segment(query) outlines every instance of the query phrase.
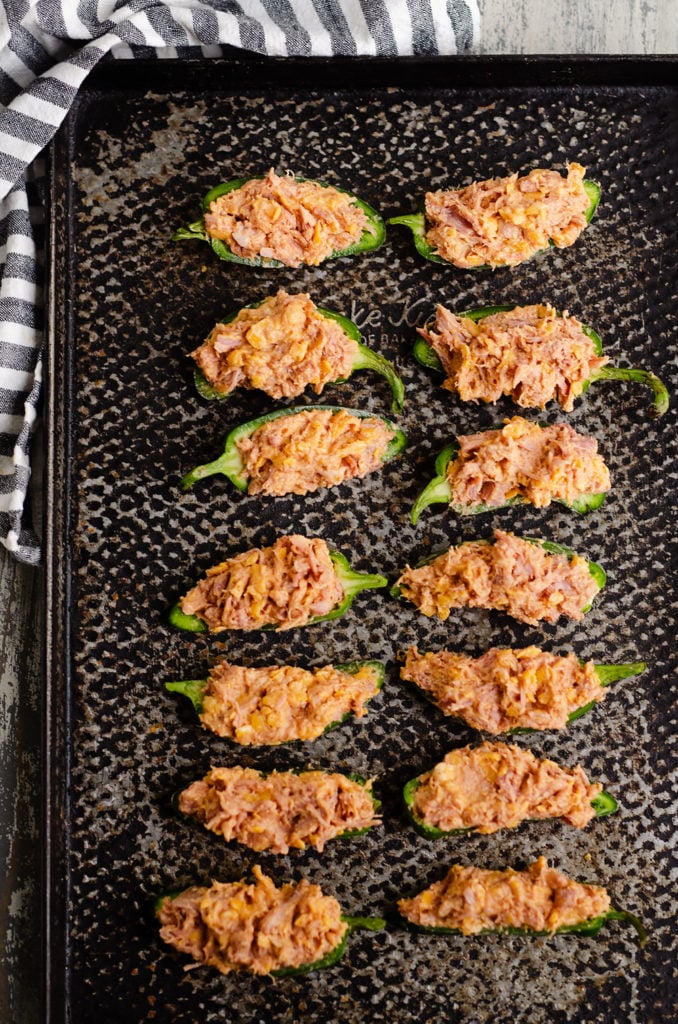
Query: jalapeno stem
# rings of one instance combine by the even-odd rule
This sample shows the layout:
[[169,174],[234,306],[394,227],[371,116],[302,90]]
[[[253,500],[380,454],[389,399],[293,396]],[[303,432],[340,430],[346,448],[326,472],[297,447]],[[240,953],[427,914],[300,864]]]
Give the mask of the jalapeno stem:
[[387,585],[388,581],[385,577],[379,574],[368,574],[358,572],[352,569],[345,557],[338,552],[331,552],[330,556],[335,566],[335,572],[342,585],[345,597],[352,601],[355,596],[363,590],[370,589],[378,589]]
[[603,791],[591,801],[597,817],[603,817],[615,813],[619,807],[617,800],[608,792]]
[[358,355],[352,365],[352,371],[364,369],[372,370],[385,378],[389,383],[393,398],[392,409],[395,414],[401,413],[404,405],[404,386],[402,380],[395,370],[391,363],[380,354],[370,349],[362,343],[358,343]]
[[619,920],[631,924],[637,933],[638,941],[638,945],[642,947],[646,942],[648,938],[647,931],[638,917],[629,911],[610,908],[604,916],[606,920]]
[[446,477],[442,476],[435,476],[419,495],[411,511],[410,518],[412,524],[416,525],[420,516],[424,509],[430,505],[437,503],[450,504],[452,496],[450,486]]
[[341,919],[349,925],[349,930],[352,931],[362,929],[372,931],[376,931],[384,929],[387,924],[385,919],[377,917],[369,917],[341,915]]
[[177,692],[187,697],[191,702],[196,712],[201,715],[203,704],[203,699],[207,684],[207,680],[203,679],[201,680],[193,680],[173,681],[165,683],[165,688],[170,692]]
[[665,414],[669,407],[669,395],[668,390],[659,377],[652,372],[637,368],[631,368],[604,366],[594,373],[589,379],[589,383],[601,380],[630,380],[644,384],[651,388],[655,397],[650,408],[650,415],[654,418],[659,418]]
[[244,466],[242,458],[238,449],[235,445],[229,445],[219,458],[209,463],[196,467],[184,476],[179,483],[182,491],[187,491],[197,482],[211,475],[220,474],[226,475],[234,484],[237,488],[243,491],[247,490],[247,479],[242,474]]
[[595,671],[599,678],[602,686],[606,686],[616,681],[641,674],[647,667],[646,661],[614,665],[610,664],[595,664]]
[[[595,664],[594,668],[602,687],[607,686],[616,681],[638,675],[644,671],[647,666],[645,662],[632,663],[616,665]],[[568,723],[575,721],[594,707],[597,702],[593,700],[570,713],[568,717]]]
[[169,621],[172,626],[186,631],[198,633],[207,632],[207,625],[197,615],[188,615],[182,611],[179,602],[171,608],[169,615]]

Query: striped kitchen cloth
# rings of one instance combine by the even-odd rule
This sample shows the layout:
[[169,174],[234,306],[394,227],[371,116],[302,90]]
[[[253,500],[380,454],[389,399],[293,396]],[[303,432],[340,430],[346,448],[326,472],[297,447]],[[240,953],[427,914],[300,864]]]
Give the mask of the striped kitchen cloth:
[[0,541],[23,562],[39,564],[40,544],[30,513],[28,491],[31,474],[31,442],[38,417],[41,386],[43,323],[42,288],[44,261],[43,148],[50,142],[87,74],[107,54],[120,58],[180,56],[186,47],[210,57],[222,55],[221,43],[275,56],[454,54],[469,48],[476,40],[479,17],[476,0],[216,0],[130,0],[0,0]]

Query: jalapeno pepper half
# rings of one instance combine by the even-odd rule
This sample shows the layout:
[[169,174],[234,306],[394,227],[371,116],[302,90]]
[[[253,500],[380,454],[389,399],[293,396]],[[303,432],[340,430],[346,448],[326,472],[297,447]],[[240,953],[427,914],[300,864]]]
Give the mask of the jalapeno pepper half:
[[[598,381],[613,380],[630,380],[650,387],[654,396],[649,412],[652,418],[658,418],[665,414],[669,407],[669,391],[659,377],[650,371],[639,368],[629,368],[606,365],[595,371],[590,378],[583,382],[582,394],[586,392],[590,385]],[[414,357],[422,366],[444,373],[444,368],[437,354],[428,342],[421,335],[415,342],[413,348]],[[512,311],[517,308],[516,304],[481,307],[456,314],[476,322],[494,314]],[[596,331],[588,325],[581,324],[582,330],[592,341],[596,355],[603,356],[602,340]]]
[[[201,715],[203,708],[203,700],[208,684],[208,679],[173,681],[165,683],[165,689],[171,692],[176,692],[189,699],[197,715]],[[385,677],[385,664],[376,660],[356,660],[351,662],[333,665],[334,669],[354,676],[361,668],[370,667],[377,673],[376,692],[381,691]],[[352,717],[350,710],[338,720],[330,723],[324,729],[323,734],[334,729]]]
[[[331,382],[331,384],[344,384],[354,372],[362,370],[373,371],[386,379],[391,387],[392,395],[392,410],[396,415],[402,411],[404,403],[404,386],[402,380],[391,363],[383,356],[362,343],[362,335],[359,328],[353,321],[339,313],[322,307],[316,307],[319,314],[338,323],[346,335],[357,344],[358,352],[352,364],[350,373]],[[206,400],[226,400],[232,392],[224,394],[209,383],[200,369],[196,367],[194,371],[194,382],[199,394]],[[237,310],[224,317],[220,322],[226,324],[232,322],[238,314]],[[262,304],[257,303],[250,309]]]
[[[391,225],[403,225],[412,231],[414,244],[418,253],[428,261],[449,266],[454,266],[454,264],[440,256],[435,249],[425,238],[428,230],[424,208],[424,200],[421,201],[419,212],[407,215],[399,215],[388,219],[387,223]],[[601,188],[597,183],[589,179],[584,179],[583,185],[589,198],[589,205],[585,213],[587,225],[591,221],[597,209],[601,195]],[[477,267],[466,269],[479,270],[489,269],[489,265],[484,264]],[[555,246],[549,242],[548,249],[540,250],[542,253]]]
[[[508,935],[542,937],[549,937],[553,935],[569,934],[596,937],[607,921],[618,920],[628,923],[636,930],[638,945],[642,947],[648,939],[646,930],[638,917],[631,912],[610,907],[605,913],[578,923],[558,927],[554,932],[540,931],[527,928],[509,927],[490,929],[484,929],[472,936],[464,936],[468,938],[473,938],[477,935],[497,934]],[[428,927],[414,924],[398,914],[399,923],[409,931],[445,935],[463,936],[462,930],[443,927]]]
[[[647,666],[646,662],[638,662],[615,665],[609,664],[595,664],[594,669],[600,681],[601,687],[606,687],[616,681],[636,676],[646,670]],[[595,707],[598,701],[591,701],[569,713],[567,720],[568,724],[577,720]],[[428,701],[438,707],[438,703],[430,692],[412,683],[411,685]],[[521,733],[533,733],[541,730],[530,727],[516,727],[506,731],[506,735]],[[445,716],[455,718],[466,722],[463,714],[453,715],[449,714]],[[582,665],[586,663],[579,661]]]
[[[419,777],[407,781],[403,789],[403,798],[408,818],[415,829],[422,837],[431,840],[472,833],[478,830],[473,826],[449,830],[444,830],[427,824],[418,818],[414,810],[414,800],[415,794],[421,783]],[[603,817],[616,812],[618,808],[618,804],[615,798],[603,790],[591,803],[595,810],[597,817]]]
[[[356,596],[363,590],[378,589],[388,585],[387,578],[379,574],[360,573],[352,569],[346,557],[341,552],[331,551],[330,556],[334,566],[335,573],[343,589],[343,598],[339,604],[328,613],[310,618],[304,625],[312,625],[340,617],[349,609]],[[171,625],[179,629],[195,633],[209,632],[207,624],[197,615],[188,615],[182,611],[179,602],[170,609],[169,620]],[[274,630],[280,628],[274,624],[259,627],[263,630]]]
[[[419,495],[412,509],[410,517],[412,524],[416,525],[423,510],[430,505],[437,503],[447,504],[457,515],[464,516],[480,514],[530,502],[521,495],[517,495],[498,505],[482,503],[474,506],[470,506],[453,502],[451,488],[447,474],[449,464],[458,456],[459,446],[453,442],[440,452],[435,463],[436,475]],[[579,494],[572,502],[557,498],[552,499],[580,514],[588,513],[600,507],[604,501],[607,492]]]
[[[576,556],[576,552],[564,545],[555,542],[529,537],[522,537],[521,539],[541,547],[549,553],[566,555],[570,560]],[[598,590],[602,589],[606,582],[606,573],[602,566],[598,563],[586,559],[590,574],[598,586]],[[433,552],[416,563],[415,568],[419,568],[432,562],[441,555],[445,553],[446,549]],[[390,588],[390,595],[398,599],[405,599],[400,586],[396,584]],[[484,539],[479,543],[490,544],[495,544],[495,538]],[[591,609],[592,604],[590,603],[581,610],[584,614]],[[467,541],[463,543],[478,543],[473,541]]]
[[[292,967],[279,968],[270,972],[270,976],[278,978],[305,974],[332,966],[338,962],[344,954],[349,936],[353,932],[359,930],[378,931],[384,929],[387,923],[384,918],[361,916],[351,916],[342,914],[340,919],[348,926],[341,940],[332,950],[319,960],[310,963]],[[175,899],[182,894],[177,889],[160,895],[152,902],[155,915],[159,917],[162,905],[166,899]]]
[[277,410],[235,427],[227,436],[224,443],[224,452],[215,461],[196,467],[182,478],[180,485],[182,490],[187,491],[198,481],[214,474],[224,474],[240,491],[247,492],[249,481],[241,454],[238,448],[238,442],[249,437],[258,429],[265,424],[279,419],[317,410],[330,411],[335,414],[344,411],[354,417],[362,419],[372,418],[381,419],[384,423],[395,435],[388,445],[382,458],[383,463],[393,460],[406,446],[406,437],[403,431],[385,417],[376,417],[370,412],[325,405],[317,406],[300,406]]
[[[286,266],[281,261],[263,257],[242,257],[235,254],[225,241],[212,237],[207,233],[204,216],[209,210],[211,203],[223,195],[241,188],[249,181],[265,180],[262,175],[243,178],[233,179],[217,185],[208,192],[202,201],[203,215],[196,221],[187,226],[177,229],[173,236],[174,241],[196,239],[208,242],[217,256],[222,260],[250,266],[269,268],[278,268]],[[331,188],[350,196],[354,205],[360,207],[367,217],[369,227],[366,227],[358,241],[340,250],[333,251],[327,259],[358,254],[376,249],[383,243],[386,233],[385,225],[381,215],[363,200],[351,192],[323,182],[299,177],[293,179],[298,182],[310,182],[322,188]]]
[[[327,776],[332,775],[340,775],[367,790],[372,803],[375,816],[381,807],[381,801],[374,795],[371,786],[366,778],[356,773],[343,773],[337,772],[333,773],[310,769],[296,768],[288,772],[274,773],[267,771],[259,771],[258,773],[262,780],[273,774],[289,775],[290,774],[298,776],[310,772]],[[374,825],[361,828],[348,829],[331,837],[333,839],[351,839],[367,834]],[[181,811],[179,802],[183,788],[173,794],[171,802],[174,810],[182,817],[192,822],[197,821],[194,816]],[[309,841],[306,846],[312,846]],[[167,684],[168,689],[172,684]]]

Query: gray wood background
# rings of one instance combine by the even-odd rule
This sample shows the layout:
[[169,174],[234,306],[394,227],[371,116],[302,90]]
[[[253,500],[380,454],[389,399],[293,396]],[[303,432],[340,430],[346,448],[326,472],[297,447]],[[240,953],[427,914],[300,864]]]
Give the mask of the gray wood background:
[[[41,909],[38,884],[41,856],[40,818],[41,776],[40,753],[42,593],[42,572],[20,565],[0,547],[0,864],[4,864],[0,897],[0,1021],[9,1024],[39,1024],[39,998],[40,949],[38,940]],[[678,0],[480,0],[480,41],[475,53],[678,54]]]

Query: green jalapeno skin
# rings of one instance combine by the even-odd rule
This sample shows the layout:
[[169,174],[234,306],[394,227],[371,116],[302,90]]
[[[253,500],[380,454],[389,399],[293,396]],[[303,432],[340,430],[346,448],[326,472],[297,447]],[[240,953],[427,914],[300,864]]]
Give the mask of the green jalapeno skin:
[[[322,958],[309,964],[303,964],[296,967],[286,967],[270,972],[270,976],[276,978],[302,975],[332,966],[340,960],[345,951],[349,935],[353,932],[358,930],[379,931],[385,929],[387,922],[383,918],[363,916],[351,916],[342,914],[340,919],[349,926],[337,946]],[[156,897],[153,902],[153,909],[155,916],[159,917],[161,907],[165,899],[174,899],[181,895],[180,891],[173,890]]]
[[[591,384],[604,380],[630,380],[644,385],[650,388],[653,394],[653,400],[647,411],[651,418],[658,419],[667,412],[670,402],[669,390],[657,375],[641,368],[628,368],[611,366],[608,364],[593,373],[582,385],[582,393],[586,392]],[[423,337],[419,336],[413,346],[413,354],[416,361],[427,368],[443,373],[444,368],[439,358],[431,346]],[[483,307],[461,312],[457,315],[476,322],[496,313],[509,312],[518,307],[514,304]],[[582,324],[582,330],[592,340],[596,355],[603,356],[602,339],[592,327]]]
[[[463,828],[448,830],[443,830],[434,826],[428,825],[417,816],[414,810],[414,800],[415,794],[421,783],[419,777],[407,781],[403,789],[403,799],[408,819],[416,831],[423,837],[429,840],[442,839],[470,833],[477,833],[477,828],[472,826]],[[595,810],[597,817],[603,817],[616,812],[619,806],[615,798],[603,790],[591,803]]]
[[[335,573],[343,588],[344,598],[334,609],[324,615],[311,617],[303,626],[308,626],[338,618],[347,612],[356,596],[363,590],[378,589],[388,586],[387,578],[379,574],[361,573],[352,569],[346,557],[338,551],[330,551],[330,557],[335,567]],[[179,629],[195,633],[205,633],[209,631],[206,623],[196,615],[187,615],[182,611],[179,602],[169,610],[168,620],[171,625]],[[276,630],[280,628],[273,623],[251,630],[255,632],[261,630]]]
[[340,960],[345,950],[348,938],[351,933],[358,930],[379,931],[384,929],[387,923],[385,919],[376,917],[362,917],[342,915],[340,919],[348,924],[348,928],[339,944],[323,958],[310,964],[297,967],[282,968],[270,973],[274,977],[286,977],[305,974],[332,966]]
[[[576,556],[576,552],[564,545],[554,542],[531,537],[522,537],[521,539],[541,547],[549,553],[566,555],[570,561]],[[587,563],[590,574],[598,585],[598,591],[602,590],[606,582],[606,574],[604,569],[600,564],[584,558]],[[419,568],[431,563],[451,549],[445,549],[431,553],[417,562],[414,568]],[[396,584],[390,588],[389,594],[394,598],[405,600],[400,586]],[[467,541],[462,543],[476,543],[495,544],[495,538],[478,541]],[[583,614],[589,612],[592,606],[592,601],[582,609]]]
[[[419,495],[411,511],[410,520],[415,526],[423,510],[430,505],[437,503],[447,504],[457,515],[464,516],[476,515],[496,511],[517,505],[529,504],[526,498],[518,495],[498,505],[481,503],[473,507],[453,502],[451,489],[447,476],[448,465],[457,458],[459,450],[458,444],[454,441],[440,452],[435,463],[436,474]],[[553,500],[580,514],[585,514],[598,508],[604,503],[606,492],[580,494],[571,502],[556,498]]]
[[[345,383],[354,372],[364,370],[373,371],[386,379],[392,391],[392,412],[399,415],[404,406],[404,384],[393,365],[383,356],[362,343],[362,334],[355,323],[340,313],[321,307],[316,307],[319,314],[338,323],[346,335],[357,344],[358,351],[348,376],[338,378],[330,383],[332,385]],[[219,391],[209,383],[200,369],[196,367],[194,371],[194,382],[197,390],[203,399],[223,401],[230,397],[230,392],[226,394]],[[231,312],[219,322],[226,324],[232,322],[239,312]],[[260,302],[244,308],[256,308],[263,303]]]
[[[271,269],[283,268],[287,265],[278,260],[261,257],[243,257],[236,255],[224,241],[210,236],[206,230],[204,216],[209,211],[211,203],[222,195],[240,188],[250,181],[264,180],[264,176],[253,176],[242,178],[232,179],[216,186],[207,193],[202,201],[202,217],[188,226],[177,229],[172,237],[172,241],[193,240],[200,240],[208,242],[217,256],[224,261],[250,266]],[[351,197],[354,205],[360,207],[366,215],[371,232],[367,226],[358,241],[343,249],[334,251],[325,259],[332,259],[344,256],[349,256],[377,249],[383,242],[386,235],[385,222],[379,213],[362,199],[349,191],[327,183],[301,177],[294,177],[296,182],[310,182],[323,188],[332,188]]]
[[399,919],[406,929],[414,932],[456,936],[470,938],[492,934],[538,937],[550,937],[554,935],[579,935],[596,937],[607,921],[618,920],[631,924],[636,932],[638,945],[642,947],[648,939],[646,930],[638,917],[630,912],[611,907],[605,914],[574,924],[560,926],[555,932],[541,931],[529,928],[509,927],[484,929],[472,935],[465,935],[460,929],[417,925],[399,914]]
[[[329,841],[341,839],[353,839],[368,833],[374,826],[370,826],[358,829],[349,829],[336,835]],[[179,800],[184,789],[179,789],[171,796],[171,804],[174,810],[182,817],[195,823],[194,817],[181,811],[179,804]],[[365,789],[367,788],[368,781],[365,777],[355,773],[344,773],[338,772],[332,774],[339,774]],[[368,790],[375,814],[380,810],[382,803],[374,794],[372,790]],[[313,769],[294,768],[290,770],[296,776]],[[260,770],[259,774],[262,779],[273,773]],[[326,732],[340,723],[333,723],[324,730]],[[168,689],[173,684],[165,684]],[[328,771],[322,774],[330,774]]]
[[224,474],[241,492],[248,492],[249,479],[245,473],[244,464],[237,446],[238,441],[251,436],[258,428],[267,423],[304,412],[311,412],[317,410],[330,411],[334,414],[344,411],[357,418],[371,418],[380,419],[394,434],[385,451],[381,461],[385,463],[393,459],[402,452],[406,444],[406,436],[402,430],[385,417],[361,410],[347,409],[337,406],[319,405],[317,406],[299,406],[277,410],[235,427],[225,438],[223,454],[212,462],[196,467],[181,479],[180,486],[183,491],[187,491],[198,481],[215,474]]
[[[199,680],[193,680],[171,681],[164,684],[167,691],[179,693],[190,700],[195,712],[198,716],[202,715],[204,694],[208,684],[207,678]],[[377,660],[356,660],[351,662],[334,665],[335,670],[353,675],[365,667],[370,667],[377,672],[376,692],[380,692],[383,687],[386,671],[386,667],[384,663]],[[349,711],[338,720],[328,724],[323,731],[324,734],[338,727],[352,717],[352,712]],[[360,776],[348,776],[355,778],[356,781],[360,781]],[[300,742],[294,740],[286,742]]]
[[[636,676],[646,670],[647,666],[646,662],[637,662],[616,665],[604,664],[595,664],[594,669],[599,678],[601,687],[605,687],[616,681]],[[598,701],[591,701],[569,713],[567,720],[568,724],[577,720],[595,707]],[[438,703],[430,692],[418,686],[414,683],[411,683],[415,690],[428,701],[441,710]],[[545,730],[540,730],[530,727],[515,727],[505,731],[507,735],[522,733],[532,733]],[[465,718],[461,715],[446,715],[446,717],[453,718],[466,722]],[[580,660],[580,664],[584,665],[586,663]]]
[[[387,224],[392,225],[399,225],[409,228],[412,232],[414,245],[418,253],[428,261],[448,266],[456,266],[452,262],[445,259],[426,241],[427,227],[423,200],[417,213],[406,215],[399,215],[388,219]],[[585,213],[586,223],[590,223],[600,202],[601,194],[601,189],[599,184],[589,179],[583,179],[583,186],[589,198],[589,205]],[[493,269],[501,269],[502,265],[492,269],[488,263],[471,268],[457,268],[455,269],[475,271]],[[522,261],[519,265],[554,247],[554,243],[549,241],[548,246]]]

